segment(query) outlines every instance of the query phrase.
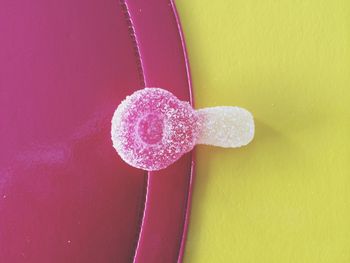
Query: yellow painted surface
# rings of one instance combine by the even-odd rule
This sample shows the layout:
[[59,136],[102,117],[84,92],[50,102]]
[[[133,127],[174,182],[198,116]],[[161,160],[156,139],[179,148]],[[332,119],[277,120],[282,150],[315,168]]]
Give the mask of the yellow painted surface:
[[218,1],[206,0],[176,0],[184,31],[191,65],[197,108],[221,105],[238,105],[249,109],[256,117],[256,138],[248,147],[237,149],[225,149],[202,146],[197,147],[197,170],[190,226],[185,256],[185,263],[228,262],[259,262],[335,263],[350,262],[350,0],[235,0]]

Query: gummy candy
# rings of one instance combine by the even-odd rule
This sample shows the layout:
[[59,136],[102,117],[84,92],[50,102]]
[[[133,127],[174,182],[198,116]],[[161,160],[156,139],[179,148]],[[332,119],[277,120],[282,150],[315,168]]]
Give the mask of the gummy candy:
[[195,144],[207,144],[225,147],[238,147],[249,143],[252,139],[254,135],[254,123],[251,114],[247,111],[238,107],[217,107],[194,110],[188,102],[181,101],[170,92],[160,88],[146,88],[135,92],[124,100],[117,108],[112,119],[112,127],[111,132],[113,145],[122,159],[126,162],[134,167],[150,171],[163,169],[176,161],[184,154],[192,150]]
[[166,167],[177,160],[185,153],[189,151],[194,147],[198,134],[198,118],[188,102],[180,101],[171,93],[165,90],[158,88],[147,88],[137,91],[123,101],[114,113],[112,124],[112,135],[113,145],[123,160],[135,167],[147,170],[158,170]]

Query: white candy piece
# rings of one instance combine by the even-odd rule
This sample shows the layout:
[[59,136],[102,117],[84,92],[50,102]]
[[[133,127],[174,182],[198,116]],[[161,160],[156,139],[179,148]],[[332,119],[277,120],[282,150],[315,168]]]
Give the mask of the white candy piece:
[[253,116],[250,112],[240,107],[224,106],[220,106],[216,107],[213,107],[196,110],[196,112],[200,118],[200,127],[199,136],[197,139],[196,144],[202,144],[211,145],[228,148],[240,147],[246,145],[251,142],[254,136],[254,129],[255,129]]

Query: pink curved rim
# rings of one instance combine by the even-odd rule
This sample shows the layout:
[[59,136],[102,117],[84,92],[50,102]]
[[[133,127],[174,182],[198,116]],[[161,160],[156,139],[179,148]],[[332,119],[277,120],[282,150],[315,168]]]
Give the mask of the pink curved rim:
[[[186,207],[183,231],[178,258],[178,262],[182,262],[184,254],[186,242],[186,239],[188,231],[191,207],[192,194],[194,181],[195,169],[195,153],[196,152],[192,151],[192,158],[190,175],[187,202],[187,207]],[[184,34],[181,25],[180,20],[174,1],[170,0],[178,27],[179,33],[181,40],[186,66],[186,70],[190,95],[190,102],[193,108],[194,106],[194,102],[192,85],[190,68],[188,56],[185,41]]]
[[[191,195],[194,177],[194,164],[193,153],[189,153],[172,166],[162,171],[148,173],[144,211],[138,240],[133,261],[137,263],[146,262],[173,262],[176,258],[176,262],[182,262],[189,220]],[[173,1],[166,1],[156,0],[141,2],[128,0],[121,2],[125,7],[130,19],[140,61],[145,87],[162,87],[168,89],[181,99],[190,101],[193,106],[192,90],[189,66],[184,39],[178,15]],[[158,19],[163,23],[157,23]]]

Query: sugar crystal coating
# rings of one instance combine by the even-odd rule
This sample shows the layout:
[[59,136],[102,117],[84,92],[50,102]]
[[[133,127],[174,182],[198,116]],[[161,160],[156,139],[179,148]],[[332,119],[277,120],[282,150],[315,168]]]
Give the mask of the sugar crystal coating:
[[112,131],[111,131],[113,146],[124,161],[135,167],[150,171],[163,169],[177,160],[185,153],[191,150],[195,144],[199,134],[199,118],[188,102],[181,101],[168,91],[158,88],[147,88],[137,91],[130,95],[119,105],[114,114],[112,121]]
[[224,106],[220,106],[216,107],[204,108],[196,111],[197,114],[200,120],[200,133],[196,142],[198,144],[205,144],[228,148],[240,147],[248,144],[253,139],[255,128],[252,114],[248,111],[240,107]]
[[240,107],[222,106],[200,109],[195,111],[188,102],[180,101],[171,93],[160,88],[144,88],[146,89],[136,91],[125,99],[118,107],[115,112],[112,121],[112,137],[113,145],[123,160],[132,166],[150,171],[159,170],[165,168],[177,160],[185,153],[191,150],[195,144],[205,144],[223,147],[240,147],[247,144],[253,139],[255,130],[254,120],[252,114],[248,111]]

